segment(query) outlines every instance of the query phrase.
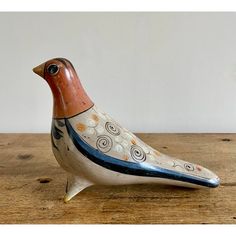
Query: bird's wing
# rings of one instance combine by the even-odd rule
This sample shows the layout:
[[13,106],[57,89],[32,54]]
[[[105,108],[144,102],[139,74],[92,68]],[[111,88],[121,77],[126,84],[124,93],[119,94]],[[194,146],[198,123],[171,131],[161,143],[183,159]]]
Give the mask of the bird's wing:
[[[101,111],[94,105],[92,108],[85,112],[69,119],[65,119],[65,124],[69,135],[78,150],[94,162],[107,168],[120,172],[134,175],[158,177],[177,179],[188,178],[188,182],[196,183],[196,177],[199,177],[199,166],[186,162],[172,158],[159,152],[146,144],[136,136],[120,125],[105,113]],[[201,179],[205,177],[201,175]]]

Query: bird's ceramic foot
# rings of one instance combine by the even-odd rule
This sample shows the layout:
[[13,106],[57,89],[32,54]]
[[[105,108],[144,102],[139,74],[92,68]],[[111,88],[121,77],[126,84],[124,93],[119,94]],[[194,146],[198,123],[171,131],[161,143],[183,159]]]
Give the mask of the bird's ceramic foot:
[[91,182],[83,178],[83,177],[71,175],[68,175],[66,190],[66,193],[64,197],[64,202],[66,203],[70,201],[73,197],[86,188],[94,184],[91,183]]

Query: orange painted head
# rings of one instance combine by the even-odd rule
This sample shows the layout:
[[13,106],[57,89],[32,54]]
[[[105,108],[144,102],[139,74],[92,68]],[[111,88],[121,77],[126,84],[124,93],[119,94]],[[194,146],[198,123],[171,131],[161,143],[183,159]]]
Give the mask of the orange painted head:
[[78,114],[88,109],[93,106],[93,103],[88,96],[83,88],[81,84],[78,76],[71,62],[66,59],[62,58],[55,58],[48,61],[34,68],[33,71],[40,76],[46,80],[50,87],[52,92],[54,101],[53,112],[53,118],[68,118]]

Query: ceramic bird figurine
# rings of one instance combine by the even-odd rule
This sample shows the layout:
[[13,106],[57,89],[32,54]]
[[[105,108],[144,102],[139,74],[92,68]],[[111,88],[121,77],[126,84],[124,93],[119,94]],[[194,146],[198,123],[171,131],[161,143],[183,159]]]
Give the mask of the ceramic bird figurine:
[[69,60],[62,58],[54,58],[34,68],[33,71],[46,80],[50,87],[53,95],[53,114],[51,134],[52,150],[60,166],[68,173],[67,186],[64,201],[67,202],[73,197],[88,186],[96,185],[152,184],[155,183],[175,185],[189,187],[217,187],[219,184],[219,178],[212,172],[204,167],[168,156],[151,147],[136,136],[123,127],[107,114],[98,108],[88,96],[82,86],[78,76],[73,66]]

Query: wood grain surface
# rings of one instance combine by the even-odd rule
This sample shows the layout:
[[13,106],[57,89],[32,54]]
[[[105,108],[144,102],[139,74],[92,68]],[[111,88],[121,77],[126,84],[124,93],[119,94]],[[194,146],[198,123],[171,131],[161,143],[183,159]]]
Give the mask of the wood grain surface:
[[236,134],[138,134],[138,136],[150,145],[164,153],[192,162],[198,163],[209,168],[218,174],[221,179],[221,186],[215,189],[203,189],[197,190],[171,186],[150,185],[116,186],[94,186],[86,189],[76,196],[73,200],[66,204],[62,200],[64,195],[66,180],[66,174],[58,165],[52,153],[49,134],[0,134],[0,184],[1,188],[0,197],[0,223],[75,223],[145,224],[166,224],[198,223],[202,224],[217,223],[236,223]]

